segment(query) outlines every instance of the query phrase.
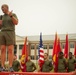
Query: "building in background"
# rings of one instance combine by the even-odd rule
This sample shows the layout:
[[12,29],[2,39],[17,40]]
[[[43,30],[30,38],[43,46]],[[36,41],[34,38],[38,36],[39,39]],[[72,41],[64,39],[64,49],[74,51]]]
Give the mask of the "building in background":
[[[38,58],[38,49],[40,38],[39,34],[38,36],[27,36],[28,42],[28,51],[29,55],[31,55],[32,60],[37,60]],[[56,35],[44,35],[42,36],[43,42],[44,53],[45,52],[47,52],[49,55],[50,60],[51,59],[52,51],[53,51],[53,47],[55,36]],[[20,59],[22,51],[22,48],[24,44],[25,37],[20,36],[16,35],[16,44],[14,49],[14,53],[17,53],[17,58]],[[73,54],[74,52],[74,45],[76,41],[76,34],[68,34],[69,42],[69,52],[70,50]],[[60,42],[62,50],[63,52],[64,50],[65,44],[66,34],[61,34],[57,35],[60,37]]]

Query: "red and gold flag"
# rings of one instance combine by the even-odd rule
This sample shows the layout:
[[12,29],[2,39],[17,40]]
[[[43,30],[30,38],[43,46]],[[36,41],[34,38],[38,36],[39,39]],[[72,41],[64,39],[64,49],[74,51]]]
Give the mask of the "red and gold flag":
[[53,58],[54,70],[56,73],[58,70],[58,54],[61,50],[60,43],[60,38],[59,40],[58,36],[56,32],[55,38],[53,50]]
[[26,64],[25,64],[27,61],[28,54],[27,51],[27,38],[26,36],[24,45],[22,49],[22,54],[20,62],[21,64],[21,70],[22,72],[26,72]]

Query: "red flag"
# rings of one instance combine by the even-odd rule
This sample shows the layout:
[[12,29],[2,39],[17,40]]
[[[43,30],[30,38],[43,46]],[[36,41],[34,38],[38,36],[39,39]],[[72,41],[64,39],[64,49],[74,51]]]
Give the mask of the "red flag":
[[54,56],[55,52],[56,48],[55,50],[56,46],[57,38],[57,32],[55,35],[55,39],[53,48],[53,52],[52,57]]
[[68,56],[68,33],[66,36],[66,40],[64,53],[64,56],[67,60]]
[[58,37],[56,32],[55,38],[53,51],[53,61],[54,67],[54,71],[57,72],[58,68],[58,48],[57,50],[58,46]]
[[27,38],[26,36],[24,45],[22,49],[22,50],[21,63],[21,70],[22,72],[26,72],[26,64],[25,64],[27,61],[27,55],[28,57],[27,48]]
[[75,58],[76,56],[76,41],[74,47],[75,48],[74,53]]
[[60,42],[60,38],[58,38],[58,46],[57,47],[58,53],[62,51],[61,48]]
[[57,32],[55,35],[55,39],[53,49],[53,55],[52,56],[53,58],[54,70],[56,73],[58,70],[58,53],[61,51],[60,40],[58,37]]
[[58,56],[59,52],[61,52],[60,40],[58,37],[56,48],[56,54],[55,52],[56,55],[54,65],[55,63],[55,66],[54,71],[57,72],[58,70]]

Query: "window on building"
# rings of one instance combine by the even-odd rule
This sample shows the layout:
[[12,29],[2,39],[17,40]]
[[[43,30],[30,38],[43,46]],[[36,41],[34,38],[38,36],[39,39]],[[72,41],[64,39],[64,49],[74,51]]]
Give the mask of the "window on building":
[[49,49],[53,49],[53,45],[49,45]]
[[21,55],[19,55],[19,59],[21,59]]
[[22,49],[23,48],[23,44],[21,44],[20,46],[19,44],[19,49]]
[[62,44],[62,49],[66,48],[65,47],[65,43]]
[[47,49],[47,45],[44,45],[43,48],[46,49]]
[[34,60],[34,55],[31,55],[31,59]]
[[34,45],[31,45],[31,49],[35,49]]
[[14,49],[18,50],[17,49],[17,45],[14,45]]
[[70,48],[74,48],[74,43],[70,43]]
[[14,54],[18,53],[17,52],[17,45],[14,45]]
[[38,60],[38,56],[36,56],[36,60]]
[[39,49],[39,45],[36,45],[36,49]]
[[53,56],[49,55],[49,59],[52,59],[52,57]]

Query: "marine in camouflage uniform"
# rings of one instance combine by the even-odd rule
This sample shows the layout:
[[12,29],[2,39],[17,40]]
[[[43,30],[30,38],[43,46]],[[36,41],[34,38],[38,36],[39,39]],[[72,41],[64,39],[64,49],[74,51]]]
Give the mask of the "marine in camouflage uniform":
[[20,63],[17,59],[17,57],[18,56],[14,55],[13,65],[12,66],[14,71],[17,72],[20,70]]
[[35,64],[31,61],[31,57],[29,55],[26,63],[26,71],[28,72],[32,72],[36,70],[36,68]]
[[63,56],[63,52],[59,52],[58,59],[58,72],[66,72],[66,68],[67,66],[66,63],[67,65],[66,61]]
[[75,67],[76,61],[73,57],[72,52],[69,52],[69,56],[68,63],[68,72],[70,72],[75,71]]
[[44,63],[42,67],[42,72],[50,72],[53,68],[52,62],[50,60],[49,62],[48,55],[46,52],[44,55]]

